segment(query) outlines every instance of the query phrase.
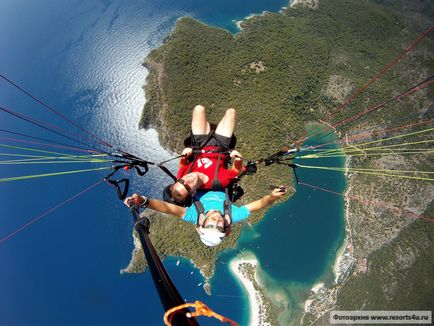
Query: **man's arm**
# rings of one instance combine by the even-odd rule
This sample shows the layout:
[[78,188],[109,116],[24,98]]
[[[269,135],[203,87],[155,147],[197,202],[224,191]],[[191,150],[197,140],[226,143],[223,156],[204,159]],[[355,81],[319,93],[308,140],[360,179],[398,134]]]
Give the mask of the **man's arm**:
[[275,188],[271,193],[271,194],[265,196],[260,199],[245,205],[248,210],[252,213],[269,206],[273,204],[277,199],[281,197],[287,193],[287,187],[286,189],[285,187],[283,192],[281,188]]
[[140,206],[148,200],[147,207],[155,211],[162,213],[168,214],[176,217],[181,218],[185,215],[186,208],[173,204],[164,201],[153,199],[149,199],[144,196],[140,196],[134,193],[132,196],[125,199],[124,204],[129,207],[131,202],[132,202]]

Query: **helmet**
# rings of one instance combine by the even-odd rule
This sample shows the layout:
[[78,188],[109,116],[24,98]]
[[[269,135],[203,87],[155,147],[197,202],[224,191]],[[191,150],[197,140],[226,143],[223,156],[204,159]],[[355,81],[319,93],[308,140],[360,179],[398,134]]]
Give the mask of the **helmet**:
[[213,247],[219,245],[222,241],[225,236],[225,233],[218,231],[220,230],[207,228],[199,227],[199,232],[200,240],[206,245],[210,247]]

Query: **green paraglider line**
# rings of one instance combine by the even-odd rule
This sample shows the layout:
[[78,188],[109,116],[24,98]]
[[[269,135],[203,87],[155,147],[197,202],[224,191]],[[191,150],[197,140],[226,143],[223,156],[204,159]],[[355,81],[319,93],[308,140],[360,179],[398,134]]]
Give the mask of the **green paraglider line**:
[[0,165],[25,165],[46,164],[68,164],[89,163],[106,163],[111,162],[113,161],[103,160],[83,160],[63,161],[29,161],[23,160],[25,161],[17,160],[13,160],[11,161],[0,161]]
[[[354,152],[355,152],[353,148],[352,152],[343,151],[341,152],[329,153],[311,154],[299,156],[295,157],[298,159],[317,158],[342,156],[344,153],[345,157],[346,155],[350,155]],[[430,139],[431,140],[427,140],[415,142],[410,142],[385,146],[381,146],[375,147],[377,149],[375,150],[392,148],[396,147],[419,144],[425,144],[434,142],[434,140]],[[358,152],[367,150],[371,150],[369,148],[363,149],[365,148],[358,148]],[[427,149],[427,151],[431,151],[431,149]]]
[[421,177],[405,175],[395,174],[398,173],[402,173],[425,174],[434,174],[434,172],[420,171],[412,171],[390,170],[371,169],[353,168],[327,167],[321,166],[317,166],[303,165],[297,164],[297,167],[310,169],[314,169],[327,170],[341,172],[349,172],[374,175],[381,176],[395,177],[397,178],[414,179],[419,180],[434,181],[434,178]]
[[22,180],[38,178],[46,177],[63,175],[79,173],[95,171],[111,169],[112,167],[110,166],[108,167],[103,167],[91,169],[77,170],[70,171],[66,171],[51,173],[41,174],[22,176],[4,178],[0,178],[0,182],[5,182]]
[[[364,153],[364,151],[360,150],[361,151],[353,152],[347,152],[338,154],[330,155],[319,156],[311,155],[305,156],[295,157],[295,159],[302,159],[331,158],[342,157],[353,156],[357,157],[378,156],[402,155],[429,155],[434,152],[434,150],[414,151],[407,150],[407,151],[398,152],[392,151],[388,151],[377,153]],[[354,153],[358,153],[359,154],[354,154]]]
[[16,149],[41,153],[51,154],[65,156],[75,158],[86,157],[84,158],[91,156],[93,157],[98,156],[102,157],[103,156],[107,156],[107,154],[86,155],[73,155],[64,153],[48,151],[32,148],[27,147],[15,146],[3,144],[0,144],[0,147],[3,147],[12,149]]
[[[362,146],[370,145],[379,143],[395,139],[407,137],[429,132],[433,131],[434,129],[434,128],[430,128],[419,131],[405,134],[403,134],[383,139],[367,142],[362,143],[354,144],[350,147],[357,146],[358,149]],[[411,142],[413,143],[409,143],[389,145],[378,147],[374,147],[362,148],[360,149],[366,150],[370,148],[384,148],[395,147],[401,145],[418,144],[423,142]],[[345,148],[336,149],[332,149],[328,151],[323,152],[317,155],[323,155],[327,154],[345,152],[348,147],[343,147]],[[424,142],[428,142],[430,141],[426,141]]]

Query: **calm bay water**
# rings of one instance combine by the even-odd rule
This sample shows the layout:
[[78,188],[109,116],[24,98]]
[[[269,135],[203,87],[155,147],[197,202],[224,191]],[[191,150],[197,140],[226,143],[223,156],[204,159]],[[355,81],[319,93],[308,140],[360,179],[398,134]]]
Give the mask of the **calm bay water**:
[[[171,1],[133,1],[0,0],[0,73],[12,79],[85,128],[112,144],[142,157],[158,161],[171,157],[158,145],[156,132],[136,129],[145,99],[143,89],[147,71],[140,65],[151,49],[159,46],[181,16],[189,15],[210,24],[236,31],[233,21],[264,10],[278,11],[287,1],[221,1],[205,2],[197,0]],[[132,222],[128,211],[116,197],[112,188],[103,184],[33,224],[0,246],[0,324],[149,324],[160,325],[163,312],[149,274],[139,275],[120,275],[119,270],[128,264],[133,246],[131,235]],[[257,255],[264,269],[272,279],[310,283],[324,273],[331,255],[342,233],[329,217],[312,212],[305,216],[302,197],[314,195],[307,190],[298,189],[299,200],[274,208],[254,231],[264,235],[257,240],[247,241],[248,231],[237,249],[249,249]],[[4,183],[0,183],[0,238],[52,207],[103,178],[108,172],[91,172],[82,174]],[[202,300],[217,311],[243,323],[247,322],[248,310],[244,293],[224,264],[234,256],[226,252],[219,260],[216,275],[212,282],[214,295],[209,298],[198,284],[204,281],[196,270],[183,259],[178,267],[174,259],[169,259],[164,263],[183,296],[189,300]],[[0,106],[22,113],[78,133],[83,133],[46,110],[0,79]],[[0,128],[61,142],[68,140],[0,112]],[[93,167],[84,164],[79,166],[18,166],[0,165],[0,178]],[[167,178],[155,169],[143,179],[132,178],[131,190],[158,197]],[[288,232],[283,235],[284,245],[267,243],[265,235],[277,232],[272,218],[283,219]],[[337,220],[341,219],[342,202],[330,203]],[[17,146],[31,146],[4,139],[4,137],[17,137],[3,132],[1,143]],[[23,153],[23,150],[2,148],[1,153]],[[328,198],[314,200],[320,207]],[[52,151],[69,152],[64,149],[51,148]],[[316,245],[312,242],[317,239],[326,239]],[[317,178],[309,172],[306,178]],[[283,251],[286,263],[281,265]],[[305,250],[304,255],[296,256],[301,250]],[[341,185],[341,181],[329,181]]]
[[[268,211],[263,220],[253,227],[246,227],[240,238],[238,245],[239,249],[254,253],[260,264],[260,273],[262,281],[266,284],[270,295],[277,304],[286,307],[286,313],[281,316],[281,322],[285,324],[290,322],[296,315],[296,310],[300,309],[302,303],[307,299],[314,284],[320,281],[328,283],[333,281],[332,267],[338,251],[344,241],[344,201],[342,196],[323,191],[300,184],[296,186],[296,193],[284,203],[274,206]],[[301,182],[342,194],[346,185],[344,173],[298,168],[297,174]],[[329,130],[326,126],[312,125],[307,128],[308,135],[314,135],[323,130],[321,134],[314,136],[305,142],[305,146],[319,144],[332,143],[338,139],[335,134],[328,134]],[[297,159],[292,162],[298,164],[316,166],[342,167],[346,164],[342,157],[336,158],[310,159]],[[336,144],[331,144],[320,148],[336,148]],[[299,153],[300,157],[314,152],[307,151]],[[288,168],[287,173],[291,173],[292,169]]]
[[[342,208],[344,204],[343,197],[335,194],[329,193],[300,184],[296,186],[296,193],[285,203],[271,208],[261,222],[251,230],[245,232],[240,241],[240,245],[244,248],[255,252],[261,264],[269,276],[281,281],[290,280],[294,282],[311,284],[315,282],[326,270],[343,240],[344,212]],[[297,175],[302,182],[340,193],[345,190],[345,176],[341,173],[298,168]],[[293,162],[302,165],[340,167],[344,166],[344,160],[340,157],[337,158],[309,159],[297,159]],[[325,137],[320,137],[328,132],[324,127],[325,132],[309,139],[304,145],[310,145],[328,143],[336,140],[336,136],[332,134]],[[316,134],[319,129],[310,127],[309,134]],[[300,152],[300,156],[312,153],[311,151]],[[337,148],[330,145],[326,148]],[[288,168],[288,174],[292,170]]]

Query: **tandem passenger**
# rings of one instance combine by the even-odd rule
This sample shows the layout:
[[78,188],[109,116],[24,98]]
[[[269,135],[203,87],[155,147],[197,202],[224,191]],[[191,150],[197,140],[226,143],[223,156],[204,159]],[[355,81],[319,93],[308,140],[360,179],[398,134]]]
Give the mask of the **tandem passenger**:
[[[191,134],[185,143],[190,146],[184,149],[182,153],[184,155],[179,162],[177,177],[177,181],[173,184],[166,186],[163,192],[163,197],[165,201],[183,206],[189,206],[198,189],[199,190],[223,190],[230,185],[235,178],[239,175],[243,167],[242,157],[240,153],[234,149],[236,141],[234,134],[234,130],[236,122],[236,112],[234,108],[227,109],[223,117],[217,126],[213,127],[208,121],[206,115],[205,108],[199,104],[192,111]],[[228,162],[230,158],[234,159],[233,165],[228,169]]]

